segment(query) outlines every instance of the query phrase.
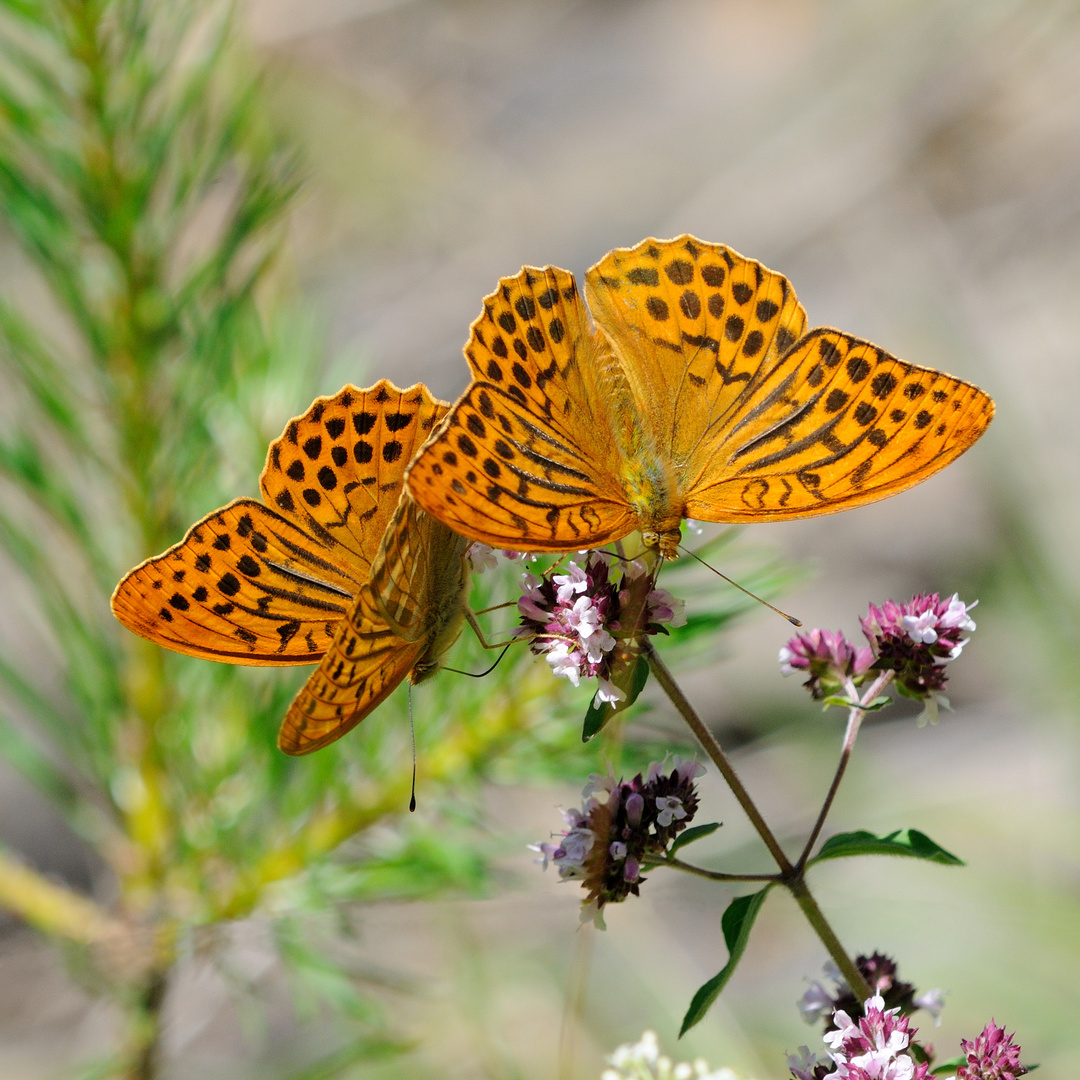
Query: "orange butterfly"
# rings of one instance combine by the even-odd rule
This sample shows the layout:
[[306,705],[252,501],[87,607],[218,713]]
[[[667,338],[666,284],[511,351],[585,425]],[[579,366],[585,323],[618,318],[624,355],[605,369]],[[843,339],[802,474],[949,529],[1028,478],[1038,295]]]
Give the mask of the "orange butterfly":
[[570,272],[526,267],[487,297],[464,351],[474,379],[406,473],[406,487],[422,508],[456,530],[490,545],[552,551],[597,547],[636,530],[664,557],[675,557],[684,516],[712,522],[764,522],[836,512],[902,492],[945,466],[979,438],[993,416],[993,401],[980,389],[947,374],[901,361],[871,343],[831,328],[806,329],[806,315],[787,279],[729,249],[684,236],[668,241],[646,240],[633,249],[616,249],[587,272],[588,311]]
[[180,543],[129,571],[111,597],[114,614],[127,628],[165,647],[202,658],[252,665],[320,664],[292,703],[279,732],[278,746],[288,754],[305,754],[338,739],[381,703],[409,673],[414,684],[433,674],[463,625],[468,574],[464,553],[470,542],[422,512],[401,489],[406,464],[448,408],[420,383],[403,391],[384,379],[364,391],[348,385],[333,397],[320,398],[271,445],[259,483],[266,504],[240,498],[196,523]]

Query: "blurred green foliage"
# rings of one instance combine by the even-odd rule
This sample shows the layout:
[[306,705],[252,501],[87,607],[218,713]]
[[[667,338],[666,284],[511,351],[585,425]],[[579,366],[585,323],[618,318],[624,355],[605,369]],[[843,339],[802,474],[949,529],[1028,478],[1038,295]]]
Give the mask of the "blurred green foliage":
[[[275,137],[263,115],[261,82],[236,38],[230,6],[213,0],[4,0],[0,7],[0,215],[26,261],[27,293],[0,298],[0,546],[27,591],[19,618],[44,630],[25,635],[25,661],[0,653],[0,751],[55,802],[108,868],[107,903],[80,896],[0,852],[0,903],[69,948],[73,972],[120,1008],[126,1026],[114,1052],[82,1075],[157,1076],[162,1006],[178,964],[223,951],[215,928],[258,911],[271,920],[278,951],[306,1001],[317,1001],[359,1024],[359,1033],[296,1076],[323,1077],[403,1051],[359,977],[337,958],[325,916],[357,901],[483,891],[491,842],[477,826],[476,782],[585,772],[579,725],[586,694],[553,696],[549,672],[519,648],[484,682],[445,675],[419,694],[421,812],[404,831],[396,823],[408,801],[410,747],[401,693],[355,734],[307,759],[286,759],[273,746],[277,724],[298,684],[297,674],[228,667],[173,655],[130,635],[112,620],[107,598],[129,566],[176,541],[190,522],[232,496],[253,491],[266,445],[312,397],[319,357],[317,334],[289,297],[279,269],[285,221],[300,180],[296,158]],[[691,626],[715,632],[749,603],[714,583],[701,589]],[[516,568],[478,578],[472,600],[477,608],[512,594]],[[761,591],[775,592],[785,573],[757,555],[742,578]],[[454,665],[476,671],[488,662],[474,641],[454,653]],[[683,633],[671,644],[690,653],[695,635]]]

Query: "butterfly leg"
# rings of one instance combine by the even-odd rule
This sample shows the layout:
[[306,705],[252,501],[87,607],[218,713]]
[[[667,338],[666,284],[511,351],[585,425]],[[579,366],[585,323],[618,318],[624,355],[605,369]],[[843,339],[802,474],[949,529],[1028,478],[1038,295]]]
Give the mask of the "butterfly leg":
[[[477,613],[466,607],[464,612],[466,620],[473,631],[482,647],[487,650],[494,650],[507,647],[512,644],[524,639],[513,636],[509,641],[502,643],[489,643],[486,638],[475,616],[486,611],[494,610],[497,608],[489,608]],[[509,605],[497,605],[500,607]]]

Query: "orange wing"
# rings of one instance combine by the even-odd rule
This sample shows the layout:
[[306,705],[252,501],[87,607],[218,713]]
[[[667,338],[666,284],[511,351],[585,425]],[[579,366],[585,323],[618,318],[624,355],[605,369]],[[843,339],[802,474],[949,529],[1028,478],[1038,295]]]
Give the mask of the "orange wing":
[[915,485],[952,461],[977,440],[994,416],[993,400],[976,387],[939,371],[902,362],[876,346],[836,330],[820,328],[809,332],[775,367],[755,389],[738,418],[704,441],[696,482],[687,499],[687,516],[713,521],[763,521],[831,513],[884,498]]
[[632,387],[640,423],[647,425],[659,456],[672,467],[679,492],[689,491],[686,464],[700,452],[703,438],[743,413],[766,372],[805,331],[806,315],[787,279],[723,245],[708,244],[686,235],[669,241],[645,240],[632,249],[615,249],[589,270],[586,280],[587,299],[597,323],[609,339]]
[[420,510],[407,494],[401,498],[372,569],[371,583],[363,587],[321,664],[296,697],[279,732],[279,747],[289,754],[303,754],[329,744],[360,722],[410,673],[414,683],[433,674],[463,625],[469,577],[462,557],[469,542]]
[[167,648],[204,658],[244,664],[277,665],[315,662],[329,647],[342,620],[367,577],[385,528],[396,507],[407,462],[447,408],[419,384],[403,390],[384,379],[365,391],[348,385],[336,395],[317,399],[270,447],[260,482],[265,498],[276,510],[249,499],[240,499],[198,521],[179,544],[135,568],[119,583],[111,601],[117,618],[130,629]]
[[270,446],[260,484],[266,503],[279,509],[330,550],[337,551],[339,561],[355,569],[359,582],[365,582],[385,529],[397,505],[406,466],[449,406],[433,398],[422,383],[403,390],[384,379],[364,391],[348,385],[334,396],[318,398],[305,413],[288,424],[283,435]]
[[407,641],[430,640],[434,629],[443,620],[440,614],[448,606],[452,614],[463,607],[467,575],[463,558],[471,542],[422,510],[406,491],[402,496],[384,536],[371,571],[370,583],[380,614],[397,635]]
[[628,533],[636,520],[621,481],[620,425],[634,425],[628,385],[605,342],[592,330],[572,274],[550,267],[525,268],[484,299],[484,311],[473,324],[465,352],[474,379],[406,473],[409,491],[420,506],[458,532],[496,546],[555,551],[596,546]]
[[111,600],[115,617],[130,630],[172,650],[199,657],[242,664],[279,665],[312,663],[326,651],[361,582],[336,560],[336,552],[283,517],[252,499],[238,499],[194,524],[180,544],[134,568],[118,585]]
[[364,585],[346,618],[339,623],[334,641],[319,666],[301,689],[289,709],[279,731],[278,747],[289,755],[302,755],[324,747],[347,733],[388,697],[405,677],[424,651],[425,642],[405,642],[387,626],[377,608],[370,588]]
[[727,248],[684,236],[669,241],[645,240],[635,248],[612,251],[588,273],[587,293],[597,321],[623,363],[641,414],[669,467],[683,516],[720,522],[776,520],[834,512],[894,495],[942,469],[976,440],[993,417],[993,401],[976,387],[943,373],[906,364],[872,344],[824,327],[805,333],[805,313],[787,279]]

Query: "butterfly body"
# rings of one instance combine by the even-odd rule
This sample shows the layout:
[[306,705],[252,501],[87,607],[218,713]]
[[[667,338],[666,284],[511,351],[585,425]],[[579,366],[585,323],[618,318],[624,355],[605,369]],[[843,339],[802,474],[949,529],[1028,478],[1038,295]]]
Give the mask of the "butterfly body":
[[873,344],[831,328],[806,329],[806,315],[787,279],[725,247],[684,236],[611,252],[586,274],[587,310],[572,275],[555,267],[525,268],[487,297],[464,350],[474,379],[410,467],[405,483],[418,504],[452,528],[492,546],[554,551],[601,546],[636,529],[665,557],[675,557],[683,517],[716,522],[763,522],[831,513],[903,491],[949,463],[976,440],[993,417],[993,402],[980,389],[949,375],[899,360]]
[[457,640],[465,625],[466,585],[464,579],[459,589],[448,588],[441,597],[439,606],[431,611],[429,629],[429,642],[424,652],[413,664],[409,677],[411,685],[418,685],[436,674],[442,665],[444,655]]

